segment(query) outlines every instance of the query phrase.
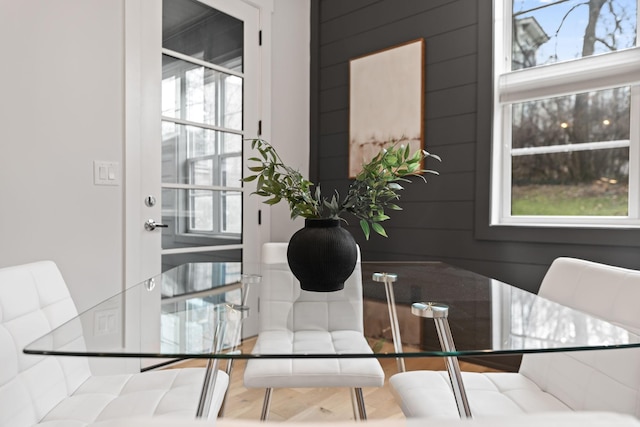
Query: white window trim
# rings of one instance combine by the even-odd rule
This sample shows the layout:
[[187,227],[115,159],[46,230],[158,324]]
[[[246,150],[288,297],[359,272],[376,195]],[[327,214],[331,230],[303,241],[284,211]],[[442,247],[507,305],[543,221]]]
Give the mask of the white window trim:
[[[510,70],[511,54],[511,31],[507,31],[507,23],[511,22],[511,0],[494,0],[494,16],[493,117],[490,204],[490,226],[499,226],[610,228],[640,228],[640,107],[640,40],[634,48],[527,69],[504,72]],[[631,86],[629,157],[629,211],[627,217],[583,216],[511,216],[511,116],[510,104],[571,94],[612,88],[622,86]],[[640,24],[640,6],[637,13]],[[542,79],[545,85],[539,84]]]

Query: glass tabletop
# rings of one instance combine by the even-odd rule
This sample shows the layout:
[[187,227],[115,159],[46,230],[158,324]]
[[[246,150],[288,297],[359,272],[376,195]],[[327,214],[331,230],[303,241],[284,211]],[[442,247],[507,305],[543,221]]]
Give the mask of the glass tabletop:
[[[608,322],[550,301],[531,293],[487,277],[439,262],[362,262],[365,309],[365,330],[372,340],[389,339],[384,326],[378,330],[367,323],[389,323],[387,297],[383,284],[372,279],[375,273],[392,273],[398,277],[392,285],[396,309],[404,320],[409,319],[416,327],[402,329],[402,341],[410,344],[392,351],[369,353],[302,353],[256,354],[234,351],[239,343],[242,320],[248,315],[258,315],[246,309],[245,299],[248,288],[259,285],[260,268],[234,263],[195,263],[182,265],[136,285],[80,314],[75,318],[27,346],[24,353],[37,354],[108,357],[179,358],[329,358],[474,356],[635,347],[640,347],[640,336]],[[413,303],[442,303],[448,306],[448,319],[456,347],[454,351],[442,351],[431,319],[409,315]],[[367,313],[367,304],[375,308]]]
[[175,358],[205,356],[231,348],[239,341],[240,325],[245,314],[243,297],[257,275],[246,272],[248,268],[239,262],[186,263],[141,282],[81,313],[76,317],[25,347],[24,353],[35,354],[108,357],[164,357]]
[[[381,302],[386,302],[384,286],[369,279],[376,273],[394,273],[398,278],[393,284],[396,310],[410,311],[414,303],[440,303],[448,306],[448,321],[456,347],[455,356],[475,356],[507,354],[517,354],[640,346],[640,335],[586,313],[562,305],[527,291],[473,272],[438,262],[364,262],[362,266],[363,276],[366,280],[364,288],[365,300]],[[426,352],[438,352],[441,348],[432,319],[414,316],[413,320],[419,326],[403,333],[402,340],[414,347],[402,352],[406,357]]]

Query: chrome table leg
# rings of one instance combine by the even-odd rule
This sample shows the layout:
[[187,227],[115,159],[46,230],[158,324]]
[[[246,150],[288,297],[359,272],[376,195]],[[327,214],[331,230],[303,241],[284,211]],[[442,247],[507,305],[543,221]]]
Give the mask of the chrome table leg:
[[[372,279],[376,282],[383,282],[385,286],[385,290],[389,314],[392,335],[394,347],[394,351],[398,354],[403,352],[400,330],[395,301],[393,284],[397,279],[397,275],[390,273],[374,273]],[[396,358],[399,373],[406,371],[404,360],[404,358]]]
[[[202,389],[196,413],[197,418],[208,419],[213,394],[218,371],[219,359],[212,358],[208,360]],[[223,345],[226,326],[226,317],[227,307],[223,306],[215,306],[213,314],[214,318],[214,332],[212,342],[211,353],[219,353]]]
[[[448,313],[449,307],[443,304],[428,302],[413,303],[411,309],[412,314],[426,318],[432,318],[435,324],[442,350],[446,352],[455,352],[455,346],[448,322]],[[462,376],[457,357],[453,356],[447,356],[445,360],[459,414],[461,418],[471,418],[472,416],[463,382]]]

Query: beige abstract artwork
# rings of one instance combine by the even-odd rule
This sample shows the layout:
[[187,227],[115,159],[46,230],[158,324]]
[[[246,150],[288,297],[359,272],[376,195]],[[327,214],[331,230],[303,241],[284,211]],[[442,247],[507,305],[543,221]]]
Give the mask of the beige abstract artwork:
[[412,152],[424,146],[424,39],[419,39],[350,60],[349,139],[349,178],[355,177],[362,168],[362,164],[368,161],[386,146],[394,144],[410,145]]

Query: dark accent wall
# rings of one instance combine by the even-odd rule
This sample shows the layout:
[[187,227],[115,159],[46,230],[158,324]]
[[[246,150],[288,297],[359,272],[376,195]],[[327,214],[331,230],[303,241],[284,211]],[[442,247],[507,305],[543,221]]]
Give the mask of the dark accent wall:
[[336,189],[343,193],[350,183],[347,173],[348,158],[349,76],[349,59],[421,37],[426,41],[425,145],[428,150],[442,156],[443,162],[427,165],[440,171],[440,176],[428,178],[427,185],[418,180],[406,186],[399,201],[404,210],[392,213],[392,219],[384,223],[390,238],[375,235],[365,241],[355,219],[348,227],[360,245],[364,260],[439,260],[535,291],[552,260],[559,256],[571,256],[620,266],[640,269],[640,236],[637,230],[621,230],[505,227],[489,227],[489,174],[490,170],[492,91],[492,1],[485,0],[311,0],[311,181],[321,184],[324,193]]

